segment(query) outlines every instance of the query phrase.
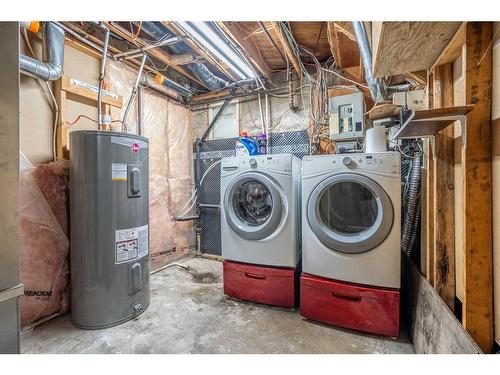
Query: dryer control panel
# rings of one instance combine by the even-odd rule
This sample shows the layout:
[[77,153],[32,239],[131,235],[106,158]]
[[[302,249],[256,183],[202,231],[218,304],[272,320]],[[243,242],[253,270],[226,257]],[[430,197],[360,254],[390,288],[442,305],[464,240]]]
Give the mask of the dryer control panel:
[[305,175],[312,175],[331,170],[353,171],[358,170],[371,170],[383,173],[396,174],[400,174],[400,154],[397,152],[389,152],[385,153],[359,153],[345,154],[325,155],[307,156],[303,158],[303,170]]
[[241,172],[247,170],[268,170],[288,173],[292,172],[292,154],[274,154],[272,155],[261,155],[241,157],[231,157],[222,159],[221,166],[221,176],[224,175],[233,173],[237,171]]

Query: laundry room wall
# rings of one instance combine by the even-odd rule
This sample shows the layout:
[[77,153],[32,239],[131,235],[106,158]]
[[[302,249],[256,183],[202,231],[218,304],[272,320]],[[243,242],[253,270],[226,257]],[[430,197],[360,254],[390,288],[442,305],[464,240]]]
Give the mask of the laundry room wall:
[[[295,96],[295,104],[299,108],[295,113],[289,107],[289,100],[287,94],[281,95],[268,95],[268,109],[271,120],[269,126],[269,133],[297,131],[303,130],[307,128],[309,123],[309,100],[308,89],[304,89],[302,95],[299,90]],[[246,131],[252,136],[257,136],[262,130],[262,120],[258,96],[237,99],[239,111],[238,109],[238,132]],[[216,106],[222,104],[222,102],[213,102],[215,103],[194,106],[192,109],[193,129],[193,140],[202,136],[210,123],[209,110],[210,106]],[[266,100],[265,95],[261,95],[262,114],[265,122],[266,114]]]
[[[66,162],[52,163],[53,115],[50,98],[44,82],[25,75],[20,75],[20,117],[21,149],[23,153],[22,174],[20,190],[20,226],[21,276],[28,292],[21,300],[22,327],[26,327],[46,317],[66,311],[69,305],[69,270],[68,261],[69,247],[68,224],[68,171]],[[191,154],[192,126],[191,111],[162,95],[144,88],[143,95],[143,132],[150,142],[150,261],[152,271],[159,268],[194,249],[194,230],[192,222],[177,223],[174,219],[191,195],[192,187],[192,159],[185,156]],[[65,45],[64,72],[67,76],[96,86],[100,60],[70,46]],[[123,96],[125,102],[128,98],[137,74],[134,68],[110,60],[108,66],[109,90]],[[76,99],[69,94],[64,113],[68,122],[74,121],[81,113],[95,120],[97,116],[96,102],[80,98]],[[84,129],[96,129],[96,123],[83,118],[77,123],[69,127],[69,131]],[[41,43],[38,37],[30,34],[29,36],[37,57],[41,57]],[[130,114],[130,132],[136,132],[136,105]],[[121,119],[122,110],[111,109],[112,119]],[[21,44],[21,53],[30,55],[23,40]]]

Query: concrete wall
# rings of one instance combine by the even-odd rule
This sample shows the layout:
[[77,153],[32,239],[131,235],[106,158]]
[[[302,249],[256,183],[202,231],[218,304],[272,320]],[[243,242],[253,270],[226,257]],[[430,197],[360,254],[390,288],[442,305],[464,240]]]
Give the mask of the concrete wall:
[[[305,88],[302,96],[298,90],[295,99],[295,103],[300,109],[296,112],[292,112],[289,108],[289,101],[286,95],[273,96],[269,95],[269,109],[271,120],[269,127],[270,133],[275,132],[281,132],[296,131],[306,129],[309,124],[309,96]],[[262,124],[260,111],[258,97],[239,98],[239,131],[246,131],[251,135],[258,135],[262,130]],[[200,138],[209,125],[209,116],[208,105],[193,107],[193,139]],[[265,96],[261,95],[261,100],[264,119],[266,116],[266,107]]]
[[495,340],[500,346],[500,22],[495,22],[493,30],[493,34],[495,38],[493,46],[493,87],[492,110],[492,148],[492,179],[493,183],[492,187],[493,191],[493,236],[494,266],[493,270],[494,282],[494,308],[495,318],[494,323],[496,328],[495,333]]

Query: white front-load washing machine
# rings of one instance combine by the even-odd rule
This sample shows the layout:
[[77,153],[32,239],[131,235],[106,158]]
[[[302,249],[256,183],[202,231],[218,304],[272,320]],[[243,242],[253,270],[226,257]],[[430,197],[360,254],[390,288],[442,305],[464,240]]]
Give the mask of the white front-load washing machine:
[[302,167],[302,245],[303,273],[301,279],[301,314],[308,318],[345,327],[392,336],[398,336],[399,326],[400,251],[401,216],[401,180],[400,155],[396,152],[375,153],[343,154],[304,157]]
[[221,164],[221,231],[222,253],[224,260],[224,293],[232,297],[273,305],[288,307],[293,307],[295,303],[297,266],[300,261],[300,192],[301,160],[290,154],[266,155],[223,158]]

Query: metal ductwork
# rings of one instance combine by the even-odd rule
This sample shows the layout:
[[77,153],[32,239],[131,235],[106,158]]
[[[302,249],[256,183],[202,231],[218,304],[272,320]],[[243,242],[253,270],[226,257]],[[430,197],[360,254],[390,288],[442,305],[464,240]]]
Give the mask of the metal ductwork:
[[20,69],[21,73],[47,81],[53,81],[58,79],[63,75],[64,45],[65,35],[63,30],[53,22],[46,22],[43,28],[43,58],[45,62],[34,59],[25,55],[20,55]]
[[368,85],[372,97],[374,101],[383,101],[388,99],[388,90],[383,79],[373,77],[372,72],[372,51],[364,25],[363,21],[354,21],[352,24],[356,37],[364,67],[366,81]]
[[[225,88],[230,83],[216,75],[202,62],[195,62],[186,66],[197,78],[208,86],[211,90],[217,90]],[[148,21],[150,22],[143,22],[141,28],[147,34],[157,41],[166,38],[172,38],[177,36],[159,23]],[[177,55],[184,55],[192,49],[184,42],[180,42],[173,45],[159,47],[167,52],[167,53]]]

